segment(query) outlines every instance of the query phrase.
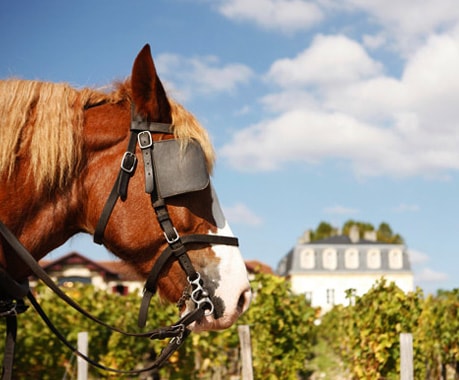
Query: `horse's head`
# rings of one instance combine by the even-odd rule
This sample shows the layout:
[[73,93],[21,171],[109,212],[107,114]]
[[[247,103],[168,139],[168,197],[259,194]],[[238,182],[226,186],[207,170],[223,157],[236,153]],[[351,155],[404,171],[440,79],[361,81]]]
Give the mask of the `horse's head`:
[[[85,179],[86,219],[83,223],[87,231],[94,233],[106,201],[120,169],[119,163],[129,145],[139,160],[134,171],[125,177],[129,180],[126,196],[116,202],[103,232],[103,241],[107,248],[127,262],[131,263],[138,272],[147,277],[161,253],[169,247],[175,236],[164,237],[164,229],[172,226],[166,234],[172,231],[185,240],[190,235],[213,235],[233,236],[224,217],[215,192],[206,175],[212,168],[213,154],[205,132],[190,114],[168,99],[156,72],[148,44],[139,54],[134,63],[131,79],[124,88],[129,100],[111,104],[107,103],[88,109],[85,114],[84,134],[88,160]],[[201,276],[204,288],[209,294],[214,310],[192,326],[194,330],[222,329],[231,326],[248,307],[251,296],[245,265],[237,246],[220,241],[191,240],[186,246],[193,267]],[[195,307],[189,299],[191,288],[182,265],[173,254],[161,266],[154,284],[161,296],[179,304],[183,314]],[[146,125],[151,122],[172,124],[173,135],[161,130],[142,136],[153,140],[153,149],[145,156],[142,147],[149,145],[141,142],[133,146],[129,132],[133,116]],[[201,165],[197,168],[185,166],[184,172],[171,170],[174,161],[186,158],[189,146],[200,147],[190,157],[189,166],[201,160]],[[181,157],[167,156],[160,148],[159,140],[169,140],[179,136],[181,143],[174,144],[171,151]],[[162,194],[162,187],[179,184],[178,192]],[[165,201],[165,206],[159,211],[158,199]],[[164,211],[168,213],[169,222],[158,222],[165,218]],[[158,173],[164,168],[168,169],[161,177]],[[146,192],[149,183],[153,190]]]

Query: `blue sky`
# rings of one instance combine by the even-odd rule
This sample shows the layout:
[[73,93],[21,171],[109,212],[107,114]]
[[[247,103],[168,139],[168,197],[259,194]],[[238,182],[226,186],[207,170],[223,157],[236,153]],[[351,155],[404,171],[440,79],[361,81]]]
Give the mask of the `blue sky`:
[[[458,287],[459,249],[458,193],[459,173],[459,10],[456,0],[317,0],[141,0],[131,1],[109,0],[68,2],[44,0],[39,2],[18,0],[0,2],[0,76],[66,82],[78,87],[98,87],[129,76],[134,57],[145,43],[150,43],[160,76],[170,94],[195,114],[210,133],[218,154],[214,183],[233,230],[239,238],[245,259],[257,259],[275,267],[306,229],[314,228],[323,220],[339,227],[350,218],[371,223],[377,227],[383,220],[406,239],[417,284],[427,291]],[[76,236],[52,256],[75,250],[105,260],[109,255],[84,236]]]

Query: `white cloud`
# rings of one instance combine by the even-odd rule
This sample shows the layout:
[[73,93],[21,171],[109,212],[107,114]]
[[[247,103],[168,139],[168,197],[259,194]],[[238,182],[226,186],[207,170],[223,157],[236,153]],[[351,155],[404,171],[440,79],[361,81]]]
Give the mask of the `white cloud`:
[[230,160],[233,166],[243,171],[265,171],[278,169],[285,163],[295,161],[302,161],[308,163],[317,163],[326,157],[331,158],[344,159],[352,163],[356,172],[360,175],[375,175],[386,173],[392,169],[402,172],[410,170],[409,161],[404,159],[403,152],[398,146],[399,142],[392,131],[377,128],[359,121],[342,113],[329,113],[304,110],[295,110],[284,113],[276,118],[264,121],[235,133],[232,140],[220,150],[220,156]]
[[221,150],[222,155],[236,168],[243,170],[275,170],[292,161],[311,163],[319,163],[329,158],[346,161],[358,176],[410,176],[443,177],[450,171],[459,170],[459,80],[459,32],[431,36],[408,60],[400,78],[392,77],[385,74],[381,63],[374,60],[366,53],[364,47],[344,36],[318,36],[308,48],[294,58],[283,58],[273,63],[266,77],[279,85],[280,91],[266,95],[260,99],[267,111],[278,113],[271,117],[236,132],[233,137]]
[[424,268],[423,270],[415,275],[415,280],[420,283],[425,282],[442,282],[448,280],[449,278],[448,274],[441,272],[435,271],[431,269],[428,268]]
[[410,262],[412,265],[416,265],[423,264],[429,261],[430,260],[429,256],[425,253],[412,249],[411,248],[408,252]]
[[158,70],[168,86],[172,88],[172,92],[177,92],[174,89],[180,88],[179,95],[182,101],[187,99],[196,93],[207,94],[212,94],[230,92],[235,90],[237,86],[245,84],[251,80],[253,73],[249,67],[243,64],[235,63],[222,64],[216,56],[205,56],[189,58],[174,54],[161,54],[156,59],[156,63]]
[[404,0],[394,0],[390,1],[384,0],[329,0],[320,2],[324,7],[328,9],[328,13],[332,11],[337,12],[366,13],[371,23],[381,28],[374,37],[377,39],[383,37],[385,41],[398,50],[407,55],[418,48],[428,36],[434,33],[440,33],[452,28],[458,23],[459,15],[459,8],[456,0],[424,0],[420,1]]
[[252,226],[257,226],[262,224],[262,219],[258,216],[243,203],[237,203],[232,206],[228,207],[223,207],[225,216],[226,216],[230,223],[241,224]]
[[296,0],[221,0],[217,8],[220,13],[230,19],[241,21],[252,22],[265,29],[275,29],[287,33],[292,33],[301,30],[305,30],[315,25],[322,20],[324,16],[319,6],[312,1]]
[[419,205],[415,204],[411,204],[401,203],[393,209],[394,211],[398,213],[415,212],[419,211],[420,209]]
[[382,32],[378,34],[371,35],[367,34],[363,35],[362,39],[363,43],[364,46],[370,49],[377,49],[384,46],[387,42],[387,38],[386,37]]
[[382,65],[370,58],[362,46],[356,42],[342,35],[332,36],[317,35],[314,39],[311,46],[292,59],[287,58],[281,59],[273,63],[268,74],[268,79],[277,83],[282,87],[286,88],[313,85],[340,85],[344,83],[350,83],[360,79],[376,75],[381,71]]
[[221,0],[214,2],[209,1],[219,13],[232,20],[248,22],[265,29],[276,30],[286,33],[293,33],[310,29],[318,24],[334,17],[339,18],[344,15],[366,14],[367,21],[371,26],[379,28],[373,35],[368,34],[364,36],[365,45],[374,49],[385,45],[396,49],[406,55],[415,50],[431,33],[441,33],[457,24],[459,17],[459,8],[456,0],[424,0],[420,1],[406,0],[309,0]]
[[354,215],[359,213],[359,209],[351,208],[339,205],[335,205],[335,206],[324,208],[324,212],[328,214],[341,215]]
[[429,255],[423,252],[409,248],[408,253],[410,262],[413,268],[415,282],[425,288],[427,283],[434,283],[438,284],[449,280],[449,276],[447,273],[436,271],[426,266],[430,260]]

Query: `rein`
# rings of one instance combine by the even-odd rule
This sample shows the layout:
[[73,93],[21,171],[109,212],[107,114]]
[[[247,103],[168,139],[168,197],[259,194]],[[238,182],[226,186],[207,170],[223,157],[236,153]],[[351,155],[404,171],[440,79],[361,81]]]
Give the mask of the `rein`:
[[0,310],[0,316],[7,317],[7,334],[3,367],[3,380],[11,379],[12,371],[12,360],[14,356],[14,347],[17,326],[16,319],[17,315],[25,311],[27,307],[21,298],[27,297],[32,305],[45,323],[61,342],[77,355],[92,365],[100,369],[121,374],[136,374],[153,370],[161,367],[174,351],[178,349],[190,332],[185,327],[202,318],[205,311],[201,308],[197,308],[182,318],[174,325],[142,333],[131,333],[109,325],[95,317],[85,310],[63,292],[46,273],[26,249],[4,224],[0,221],[0,234],[20,258],[31,270],[35,276],[41,280],[62,300],[89,319],[111,330],[127,336],[141,337],[152,339],[161,339],[172,338],[168,344],[162,351],[153,364],[146,368],[126,371],[107,367],[91,359],[77,350],[59,331],[47,316],[30,290],[27,284],[20,284],[9,275],[4,269],[0,267],[2,297],[6,297],[0,305],[8,303],[9,310]]
[[[109,329],[125,335],[153,339],[171,339],[150,367],[137,370],[120,370],[107,367],[91,359],[77,350],[58,330],[47,316],[29,289],[28,282],[18,283],[0,266],[0,316],[6,317],[7,331],[2,380],[11,380],[17,327],[17,315],[25,311],[27,307],[22,298],[27,297],[32,305],[48,327],[70,350],[90,364],[100,369],[121,374],[137,374],[160,368],[181,345],[191,331],[188,326],[214,313],[214,305],[199,273],[194,268],[187,251],[187,245],[196,243],[206,245],[217,244],[238,246],[238,240],[234,237],[198,234],[180,236],[170,217],[165,200],[160,193],[153,152],[155,142],[152,137],[152,133],[172,134],[170,125],[145,121],[132,110],[131,133],[127,149],[123,156],[118,176],[106,203],[94,233],[94,241],[99,244],[103,244],[103,235],[110,216],[118,200],[125,201],[127,197],[127,190],[130,178],[134,175],[137,163],[135,152],[137,142],[142,152],[145,176],[145,192],[150,195],[151,203],[168,245],[155,262],[146,280],[138,318],[138,327],[145,327],[150,301],[156,291],[158,279],[165,265],[172,260],[177,260],[187,276],[189,285],[184,291],[184,298],[187,288],[191,289],[190,298],[194,304],[194,309],[179,320],[176,324],[142,333],[131,333],[109,325],[88,313],[62,291],[46,273],[32,256],[7,227],[0,220],[0,234],[11,248],[30,269],[36,277],[43,281],[51,290],[70,306],[91,320]],[[192,189],[185,189],[182,193],[193,191]]]

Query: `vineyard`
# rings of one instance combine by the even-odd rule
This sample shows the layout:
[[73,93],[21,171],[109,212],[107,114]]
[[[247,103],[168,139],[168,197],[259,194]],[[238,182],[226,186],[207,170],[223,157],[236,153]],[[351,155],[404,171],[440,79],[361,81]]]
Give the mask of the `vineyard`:
[[424,296],[420,290],[408,294],[404,293],[392,283],[381,280],[368,293],[361,297],[352,298],[352,291],[348,291],[349,306],[336,306],[325,315],[319,328],[319,339],[324,339],[341,359],[353,379],[398,379],[400,368],[400,348],[399,339],[400,333],[412,333],[414,353],[414,379],[459,379],[459,290],[439,292],[437,296]]
[[[459,290],[439,292],[436,296],[424,296],[421,290],[406,295],[393,284],[382,280],[362,297],[354,297],[352,290],[348,291],[349,306],[337,305],[318,322],[319,311],[311,307],[303,296],[292,294],[287,281],[278,277],[259,274],[252,282],[255,297],[248,312],[238,322],[251,327],[253,371],[256,379],[301,379],[318,378],[313,363],[319,347],[328,349],[320,355],[337,357],[347,379],[397,379],[400,365],[399,333],[407,332],[413,333],[415,379],[459,379]],[[125,369],[139,368],[146,365],[158,353],[165,343],[126,337],[106,330],[85,319],[60,301],[44,287],[37,287],[36,292],[40,302],[53,321],[70,341],[75,342],[79,331],[89,331],[89,355],[109,366]],[[183,346],[159,372],[160,379],[229,379],[240,375],[240,355],[237,325],[227,330],[191,335]],[[18,317],[19,329],[15,365],[16,378],[69,379],[75,378],[75,358],[49,331],[32,309]],[[68,292],[73,298],[99,318],[113,325],[135,332],[140,297],[136,295],[119,296],[95,290],[91,287],[81,286]],[[163,304],[157,300],[152,305],[149,320],[149,329],[169,324],[178,318],[175,306]],[[121,378],[92,368],[90,378],[97,379]],[[0,333],[4,333],[4,326],[0,325]]]

